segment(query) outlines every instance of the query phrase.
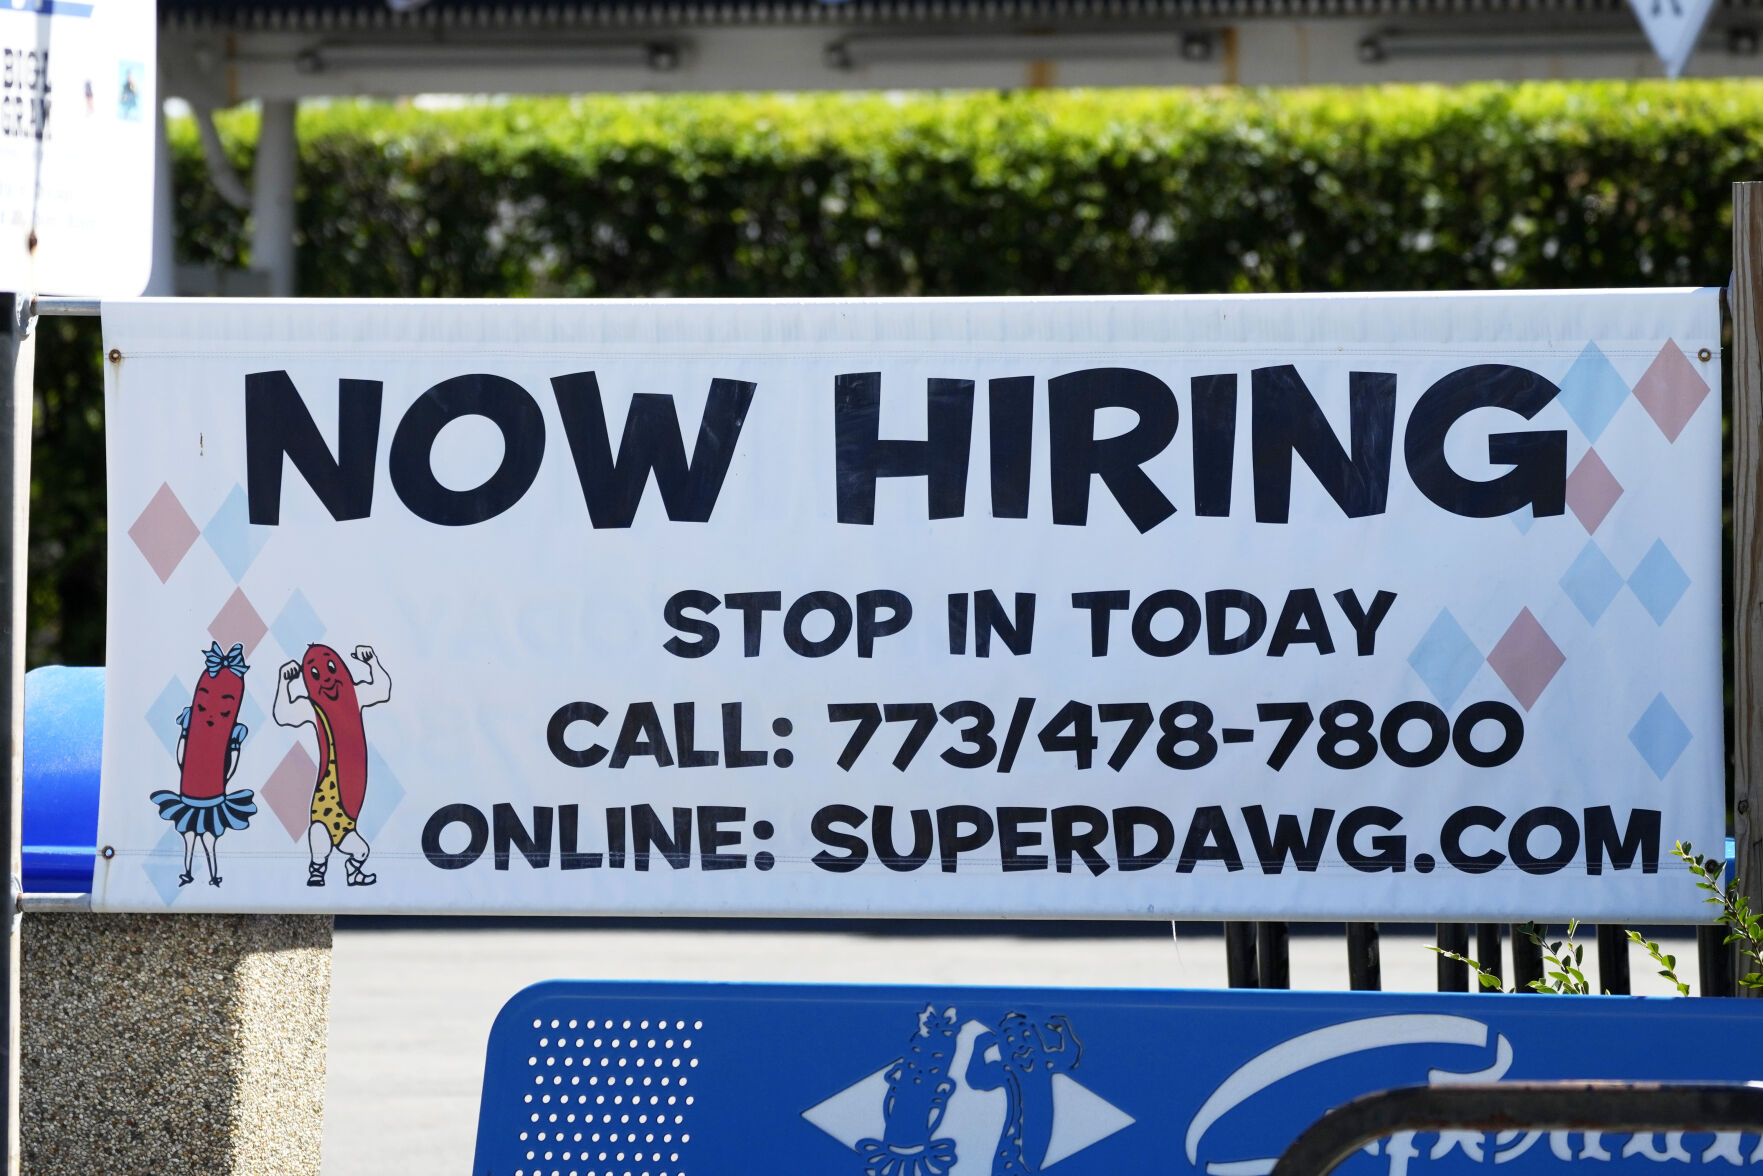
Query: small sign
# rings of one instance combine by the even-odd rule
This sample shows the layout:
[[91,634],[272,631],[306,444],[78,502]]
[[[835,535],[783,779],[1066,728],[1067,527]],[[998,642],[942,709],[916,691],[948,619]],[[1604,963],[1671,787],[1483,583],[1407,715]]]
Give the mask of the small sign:
[[[1763,1008],[1752,1002],[1639,998],[1164,990],[648,983],[557,981],[526,988],[505,1006],[490,1034],[474,1172],[760,1176],[993,1176],[1056,1171],[1064,1176],[1168,1173],[1180,1176],[1265,1176],[1294,1137],[1330,1109],[1359,1095],[1399,1086],[1509,1080],[1750,1081],[1763,1040]],[[1472,1173],[1627,1176],[1737,1172],[1763,1160],[1759,1133],[1516,1131],[1403,1131],[1356,1152],[1338,1168],[1348,1176],[1467,1176]]]
[[156,14],[153,0],[0,0],[0,291],[122,297],[139,293],[147,282],[152,257],[156,80]]
[[1703,27],[1714,4],[1714,0],[1630,0],[1630,5],[1660,60],[1668,77],[1675,79],[1680,75],[1687,64]]
[[1722,832],[1718,294],[1683,290],[1417,296],[553,303],[140,302],[105,305],[111,577],[103,793],[95,900],[103,909],[545,911],[1242,918],[1702,918],[1706,912],[1673,842],[1712,847]]

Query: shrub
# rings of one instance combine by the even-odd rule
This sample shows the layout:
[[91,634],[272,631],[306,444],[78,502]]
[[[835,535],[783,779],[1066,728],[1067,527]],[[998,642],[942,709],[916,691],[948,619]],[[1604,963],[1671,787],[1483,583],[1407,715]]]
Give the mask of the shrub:
[[[1729,270],[1729,182],[1763,176],[1763,87],[1743,81],[1290,91],[1137,91],[889,96],[593,98],[493,101],[442,110],[365,102],[309,106],[300,113],[299,282],[303,294],[329,296],[771,296],[1404,290],[1724,283]],[[70,324],[46,331],[38,366],[41,401],[33,594],[39,622],[32,658],[91,662],[102,657],[102,618],[89,615],[103,452],[92,428],[55,425],[56,411],[89,415],[97,393],[94,332]],[[193,126],[172,125],[181,260],[230,266],[249,263],[247,217],[218,200],[206,180]],[[239,112],[221,120],[228,153],[248,175],[255,117]]]

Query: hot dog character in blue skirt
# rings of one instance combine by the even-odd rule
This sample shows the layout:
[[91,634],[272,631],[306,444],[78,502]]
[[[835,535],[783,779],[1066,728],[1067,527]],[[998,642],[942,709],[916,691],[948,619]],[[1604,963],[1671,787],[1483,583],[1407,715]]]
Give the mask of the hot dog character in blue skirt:
[[252,790],[226,791],[225,786],[235,772],[248,728],[236,718],[244,697],[244,675],[247,670],[242,645],[237,642],[224,654],[216,641],[205,655],[205,667],[199,676],[191,704],[178,717],[181,733],[175,751],[181,774],[178,791],[154,791],[150,799],[159,806],[161,817],[172,822],[184,839],[184,869],[178,880],[180,887],[192,883],[195,846],[201,844],[209,873],[209,885],[220,886],[216,857],[218,838],[229,829],[244,830],[257,810]]

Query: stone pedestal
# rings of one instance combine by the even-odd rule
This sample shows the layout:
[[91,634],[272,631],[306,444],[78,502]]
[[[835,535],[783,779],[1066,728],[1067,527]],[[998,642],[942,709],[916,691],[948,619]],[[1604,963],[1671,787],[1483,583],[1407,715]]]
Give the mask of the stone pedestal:
[[87,1172],[165,1176],[315,1176],[320,1171],[333,922],[329,916],[43,914],[26,915],[22,933],[22,1155],[24,1176]]

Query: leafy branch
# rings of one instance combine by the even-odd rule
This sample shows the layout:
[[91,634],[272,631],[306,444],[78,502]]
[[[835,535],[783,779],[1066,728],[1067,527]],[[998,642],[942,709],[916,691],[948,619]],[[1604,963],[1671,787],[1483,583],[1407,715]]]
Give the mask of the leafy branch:
[[1679,996],[1690,996],[1690,986],[1680,979],[1676,971],[1676,958],[1674,954],[1664,952],[1657,942],[1647,940],[1637,931],[1630,929],[1626,933],[1630,942],[1640,945],[1660,968],[1658,974],[1672,984]]
[[[1723,880],[1726,863],[1722,858],[1698,856],[1689,842],[1676,842],[1671,853],[1689,868],[1698,889],[1707,893],[1704,901],[1719,908],[1718,921],[1728,930],[1724,943],[1736,946],[1741,967],[1748,969],[1738,979],[1738,984],[1748,989],[1763,989],[1763,918],[1752,912],[1748,899],[1739,892],[1737,881],[1728,887]],[[1536,923],[1521,924],[1514,929],[1543,950],[1546,967],[1544,977],[1527,984],[1535,992],[1586,995],[1592,992],[1583,970],[1583,946],[1574,943],[1578,920],[1569,920],[1565,939],[1546,944]],[[1628,941],[1640,946],[1659,967],[1658,974],[1673,986],[1679,996],[1689,996],[1691,987],[1678,975],[1676,955],[1664,951],[1660,945],[1632,929],[1627,931]],[[1501,977],[1485,969],[1477,960],[1442,948],[1430,947],[1435,953],[1469,967],[1483,989],[1498,991],[1503,987]]]
[[1716,906],[1720,910],[1719,920],[1728,930],[1723,943],[1736,946],[1742,973],[1737,981],[1740,986],[1751,989],[1763,989],[1763,921],[1751,911],[1748,899],[1739,892],[1737,878],[1730,887],[1723,883],[1725,861],[1715,857],[1701,858],[1688,842],[1677,842],[1672,849],[1673,855],[1686,864],[1695,878],[1697,888],[1706,892],[1705,902]]
[[[1543,952],[1546,967],[1544,977],[1528,982],[1528,989],[1540,993],[1591,995],[1590,984],[1583,971],[1584,946],[1573,942],[1579,923],[1574,919],[1569,921],[1564,939],[1546,943],[1537,924],[1527,923],[1515,927],[1515,933],[1524,935]],[[1497,991],[1503,989],[1501,976],[1487,970],[1478,960],[1436,946],[1429,949],[1444,957],[1466,965],[1471,969],[1483,989]],[[1511,991],[1521,991],[1515,986]]]

